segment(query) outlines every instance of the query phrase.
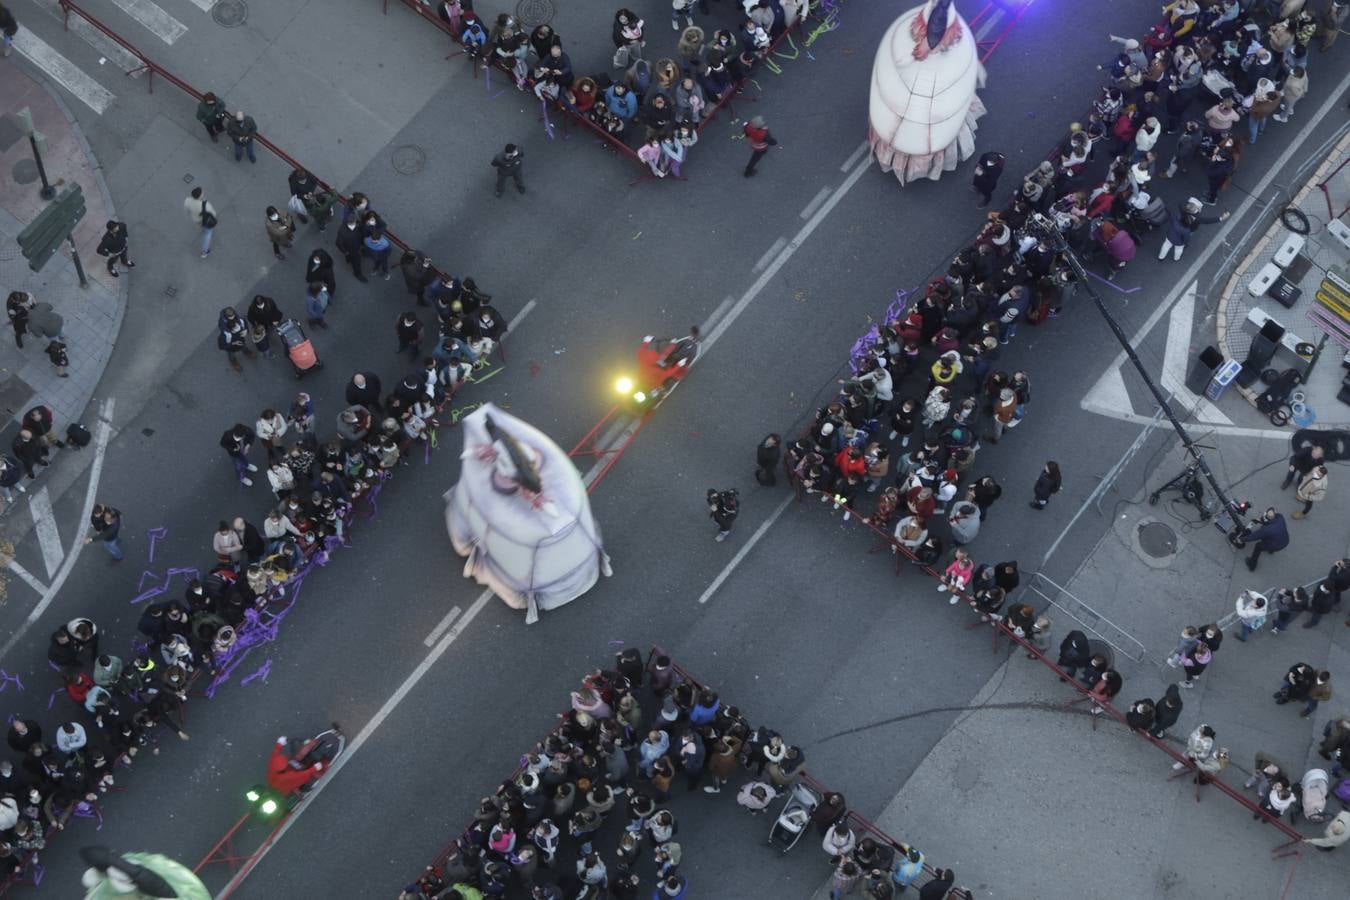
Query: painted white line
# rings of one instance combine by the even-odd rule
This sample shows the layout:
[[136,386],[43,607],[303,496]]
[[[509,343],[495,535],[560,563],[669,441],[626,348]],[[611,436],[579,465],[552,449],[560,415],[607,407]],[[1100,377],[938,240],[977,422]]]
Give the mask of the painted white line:
[[79,16],[64,17],[58,4],[39,4],[56,21],[63,22],[67,30],[79,36],[102,56],[100,63],[110,62],[125,73],[134,73],[130,76],[137,79],[145,73],[140,59]]
[[795,236],[786,247],[707,335],[703,338],[700,353],[704,356],[778,273],[781,268],[870,167],[873,160],[869,157],[863,160]]
[[63,547],[47,487],[43,486],[30,495],[29,507],[33,520],[48,578],[52,578],[59,567],[64,555]]
[[[1232,213],[1229,219],[1220,225],[1178,280],[1175,286],[1130,339],[1131,346],[1137,347],[1191,285],[1197,281],[1200,271],[1223,246],[1228,236],[1254,204],[1270,202],[1261,197],[1276,177],[1285,172],[1290,160],[1300,149],[1313,128],[1344,100],[1340,92],[1332,92],[1317,111],[1305,121],[1304,126]],[[1108,407],[1096,397],[1099,380],[1080,402],[1080,408],[1109,417],[1140,423],[1149,421],[1149,417]],[[1235,427],[1227,428],[1220,426],[1218,430],[1224,433],[1254,436],[1271,436],[1267,430]],[[1108,373],[1119,369],[1128,357],[1122,349],[1108,366]],[[1274,432],[1283,438],[1288,438],[1288,432]]]
[[[1242,426],[1206,425],[1206,433],[1243,437],[1250,437],[1287,442],[1292,436],[1293,430],[1272,428],[1268,429]],[[1094,401],[1079,404],[1083,410],[1122,421],[1140,424],[1146,424],[1152,421],[1151,417],[1131,411],[1122,413],[1118,407],[1113,407]]]
[[854,165],[869,149],[870,145],[868,141],[864,140],[859,146],[846,160],[840,167],[840,172],[848,172]]
[[800,218],[804,220],[808,220],[829,195],[831,189],[828,185],[822,188],[815,196],[805,207],[800,214]]
[[211,11],[217,0],[188,0],[191,3],[202,11],[208,13]]
[[731,295],[727,295],[708,317],[703,325],[700,329],[701,334],[707,333],[725,311],[735,302],[735,297]]
[[785,237],[779,236],[770,247],[759,259],[752,268],[752,274],[757,274],[762,271],[783,248],[788,243]]
[[319,796],[381,726],[494,596],[489,588],[482,592],[460,619],[420,663],[366,724],[347,747],[345,752],[334,762],[326,777],[316,783],[304,802],[284,821],[271,838],[229,882],[215,897],[222,898],[230,896],[257,865],[281,840]]
[[428,635],[424,640],[424,645],[428,647],[433,647],[446,629],[450,627],[463,610],[458,606],[454,606]]
[[187,32],[188,27],[150,0],[112,0],[113,3],[166,44],[171,45]]
[[610,459],[614,452],[625,444],[642,425],[643,417],[633,417],[626,424],[620,423],[618,432],[609,439],[596,443],[596,451],[605,454],[597,457],[597,462],[582,476],[583,484],[588,488],[599,475],[602,469],[610,463]]
[[508,332],[514,331],[520,323],[537,305],[537,300],[532,298],[528,301],[508,324],[507,329]]
[[96,113],[102,115],[115,99],[115,95],[97,82],[76,65],[28,30],[21,28],[13,39],[13,46],[41,70]]
[[1004,15],[1003,9],[996,9],[981,25],[975,35],[976,41],[983,41],[987,36],[1000,22]]
[[1174,403],[1186,407],[1187,415],[1196,421],[1208,424],[1233,426],[1234,422],[1205,397],[1195,397],[1186,386],[1185,382],[1198,286],[1198,282],[1192,284],[1173,307],[1169,316],[1163,365],[1159,380],[1163,388],[1171,394]]
[[40,595],[46,591],[46,585],[42,584],[39,580],[14,560],[11,560],[4,564],[3,568],[7,571],[11,572],[25,582],[36,592]]
[[770,528],[796,498],[794,493],[790,491],[773,512],[756,530],[745,544],[738,551],[698,599],[700,605],[707,603],[718,589],[766,533]]
[[[93,460],[90,468],[88,484],[80,522],[88,521],[91,516],[112,431],[111,423],[115,404],[114,397],[104,401],[98,417],[94,442]],[[21,640],[31,626],[37,622],[56,597],[85,546],[82,541],[76,540],[52,582],[43,592],[40,601],[0,648],[0,661]],[[27,33],[21,29],[19,35]]]

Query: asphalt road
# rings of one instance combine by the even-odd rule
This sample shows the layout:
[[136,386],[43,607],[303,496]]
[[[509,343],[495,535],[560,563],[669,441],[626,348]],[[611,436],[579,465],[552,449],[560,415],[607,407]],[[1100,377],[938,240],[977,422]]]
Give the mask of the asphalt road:
[[[753,446],[766,431],[793,432],[830,389],[848,347],[900,288],[919,286],[980,223],[963,169],[941,182],[904,188],[873,168],[859,175],[640,435],[593,498],[616,575],[532,628],[495,599],[468,623],[241,887],[238,897],[391,896],[467,819],[472,803],[508,773],[520,752],[549,729],[577,675],[607,658],[616,645],[659,642],[746,712],[803,745],[810,769],[872,814],[897,790],[999,663],[922,580],[898,579],[862,534],[812,510],[789,509],[704,606],[696,600],[786,494],[753,487]],[[538,301],[509,342],[511,366],[466,397],[502,403],[570,447],[610,406],[610,383],[644,333],[680,333],[756,283],[756,264],[778,238],[798,235],[808,202],[850,179],[841,169],[862,140],[873,42],[898,8],[848,7],[842,27],[778,76],[760,74],[764,96],[748,108],[766,117],[781,143],[752,181],[738,176],[746,151],[726,118],[709,127],[686,168],[689,182],[629,184],[636,171],[582,135],[548,142],[517,92],[491,95],[455,64],[420,106],[378,136],[349,185],[370,195],[398,233],[429,249],[440,265],[477,278],[507,317]],[[311,576],[279,642],[267,649],[270,676],[190,707],[191,742],[139,762],[107,805],[99,842],[155,849],[195,863],[237,816],[276,734],[301,735],[336,719],[357,734],[428,656],[424,639],[452,606],[471,610],[478,595],[445,541],[439,495],[455,481],[457,436],[443,428],[441,451],[398,472],[381,497],[378,518],[358,525],[353,546]],[[260,237],[251,234],[220,279],[195,275],[191,316],[157,310],[196,341],[152,346],[130,325],[107,378],[112,387],[138,386],[109,450],[101,497],[125,511],[128,561],[118,569],[87,553],[29,640],[0,664],[26,676],[25,713],[46,704],[42,657],[49,630],[76,613],[90,614],[124,644],[135,628],[134,596],[146,556],[145,528],[167,527],[153,565],[206,565],[215,520],[241,513],[260,521],[270,498],[262,484],[241,492],[215,440],[227,425],[288,401],[297,387],[284,361],[254,361],[233,377],[208,336],[214,308],[261,291],[296,309],[299,261],[271,265]],[[1135,427],[1081,413],[1077,399],[1115,348],[1104,325],[1082,304],[1042,329],[1024,327],[1004,360],[1031,372],[1037,391],[1026,423],[978,463],[1006,486],[975,549],[978,558],[1038,561],[1104,464],[1135,437]],[[1054,4],[1036,4],[991,60],[979,146],[1007,152],[1009,179],[1035,162],[1092,97],[1105,43],[1083,44],[1083,23]],[[768,822],[747,823],[700,795],[682,836],[691,884],[720,884],[717,896],[809,896],[825,873],[813,847],[780,860],[759,846]],[[375,368],[391,384],[402,370],[393,353],[392,320],[405,306],[399,280],[361,287],[342,275],[331,330],[314,335],[327,369],[306,383],[325,429],[341,406],[341,385],[353,368]],[[1141,324],[1181,270],[1145,262],[1151,244],[1120,281],[1140,288],[1119,311],[1127,332]],[[358,38],[374,57],[424,47],[426,23],[392,14]],[[494,198],[487,158],[507,139],[525,146],[529,195]],[[745,507],[732,541],[714,545],[701,498],[710,485],[740,487]],[[1031,513],[1022,499],[1047,455],[1065,464],[1066,488],[1048,513]],[[1092,32],[1138,33],[1153,7],[1133,0],[1093,12]],[[69,849],[91,835],[73,831],[46,858],[46,885],[74,885],[80,867]],[[1244,158],[1237,187],[1253,184],[1283,147],[1277,129]],[[1318,62],[1309,109],[1345,74],[1344,54]],[[393,149],[410,144],[431,151],[420,175],[399,175],[389,164]],[[1073,565],[1102,532],[1087,524],[1061,544],[1055,564]],[[267,177],[279,196],[285,170],[265,160],[251,173],[220,167],[219,180]],[[183,100],[158,92],[148,121],[185,114]],[[58,500],[58,516],[72,522],[83,498],[77,489]],[[7,626],[25,610],[12,598],[0,617]],[[997,894],[997,872],[975,876]],[[182,255],[159,246],[145,257]],[[257,225],[245,207],[239,228]]]

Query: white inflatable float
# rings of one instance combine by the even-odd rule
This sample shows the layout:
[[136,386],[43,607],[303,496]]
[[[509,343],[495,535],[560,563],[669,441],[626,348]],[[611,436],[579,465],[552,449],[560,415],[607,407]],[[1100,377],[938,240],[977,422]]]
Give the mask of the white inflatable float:
[[446,493],[446,524],[455,551],[466,558],[464,574],[486,586],[511,607],[528,610],[526,624],[537,622],[539,611],[558,608],[588,591],[602,575],[612,574],[579,472],[565,452],[538,429],[488,403],[461,420],[464,438],[460,481]]
[[986,111],[976,92],[985,82],[985,71],[979,60],[975,39],[964,19],[957,13],[951,0],[930,0],[900,16],[885,33],[874,60],[869,103],[869,144],[883,171],[893,172],[902,184],[921,178],[935,180],[974,153],[976,122]]

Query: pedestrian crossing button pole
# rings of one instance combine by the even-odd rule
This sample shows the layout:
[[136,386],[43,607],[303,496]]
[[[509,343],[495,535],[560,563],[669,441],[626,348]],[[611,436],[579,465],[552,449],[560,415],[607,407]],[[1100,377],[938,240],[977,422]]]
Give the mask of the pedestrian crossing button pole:
[[31,112],[27,106],[17,112],[16,116],[20,123],[21,128],[28,138],[41,183],[40,196],[43,201],[51,201],[56,194],[56,190],[48,181],[40,149],[46,145],[45,136],[36,130],[33,124]]

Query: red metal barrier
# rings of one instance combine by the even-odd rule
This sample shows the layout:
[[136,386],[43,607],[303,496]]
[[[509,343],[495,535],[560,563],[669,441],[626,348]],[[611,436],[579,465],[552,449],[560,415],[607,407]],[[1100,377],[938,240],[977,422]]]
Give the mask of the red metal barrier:
[[[593,134],[604,141],[609,147],[642,167],[644,171],[648,170],[647,164],[637,157],[637,152],[623,141],[610,134],[586,117],[579,114],[557,101],[552,101],[550,105],[573,121],[578,121]],[[403,4],[424,20],[430,22],[457,44],[462,46],[461,36],[454,34],[449,25],[439,18],[434,11],[419,0],[399,0]],[[490,66],[514,80],[514,74],[496,60],[490,52],[486,50],[482,61],[485,66]],[[526,85],[532,94],[535,83],[533,78],[526,77]],[[384,14],[387,15],[389,0],[381,0]]]

